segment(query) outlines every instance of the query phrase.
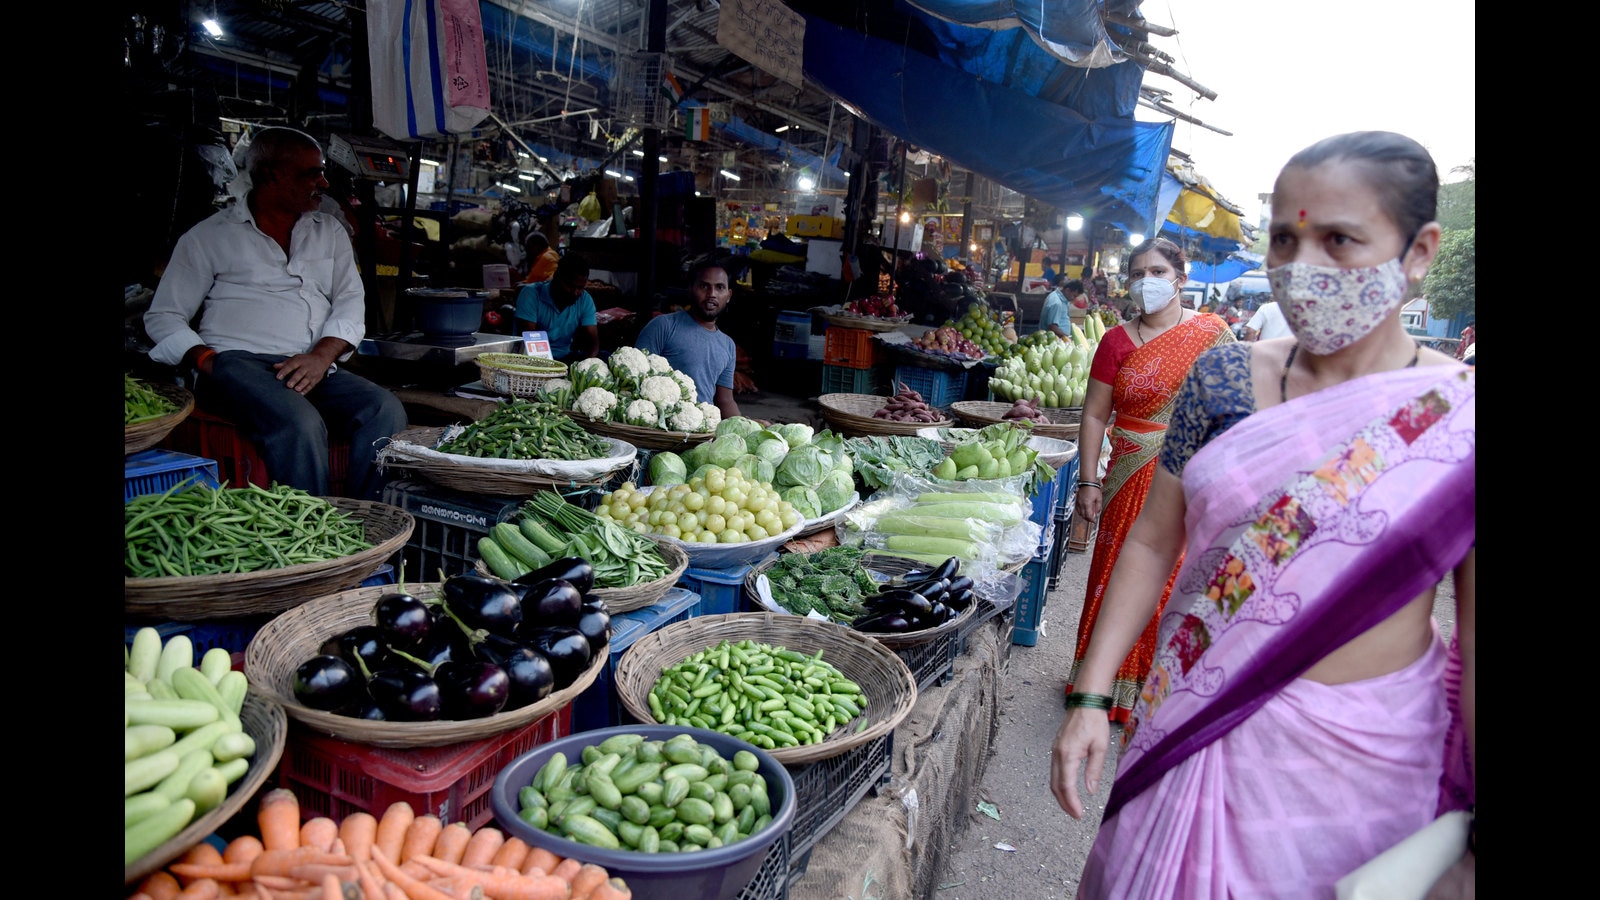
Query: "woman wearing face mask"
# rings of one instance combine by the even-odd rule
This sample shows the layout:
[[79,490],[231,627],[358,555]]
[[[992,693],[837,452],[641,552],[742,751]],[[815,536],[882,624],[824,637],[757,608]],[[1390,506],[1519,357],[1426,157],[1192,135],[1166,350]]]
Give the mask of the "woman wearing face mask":
[[[1081,419],[1079,439],[1079,479],[1075,511],[1082,519],[1099,522],[1079,625],[1074,665],[1068,674],[1066,694],[1075,691],[1079,668],[1100,614],[1105,588],[1128,532],[1145,502],[1177,389],[1201,352],[1235,340],[1230,328],[1221,317],[1184,308],[1177,297],[1186,279],[1186,259],[1181,247],[1162,237],[1142,245],[1128,262],[1129,296],[1138,312],[1125,324],[1107,332],[1094,354]],[[1126,722],[1154,656],[1159,603],[1137,642],[1116,670],[1108,716],[1112,722]],[[1115,424],[1110,426],[1110,458],[1103,480],[1099,477],[1102,445],[1115,413]],[[1169,573],[1176,575],[1177,560]]]
[[[1276,181],[1267,262],[1272,289],[1294,336],[1220,348],[1202,356],[1181,388],[1148,500],[1107,587],[1103,612],[1053,748],[1049,783],[1060,804],[1074,818],[1084,814],[1078,779],[1096,791],[1110,734],[1102,712],[1120,661],[1157,605],[1173,560],[1184,558],[1173,598],[1161,620],[1157,656],[1123,740],[1116,776],[1079,897],[1333,897],[1338,880],[1449,810],[1471,807],[1475,682],[1475,371],[1437,351],[1417,347],[1398,317],[1438,253],[1437,170],[1424,147],[1388,132],[1361,132],[1325,139],[1292,157]],[[1431,887],[1429,898],[1471,896],[1475,864],[1470,836],[1467,850]],[[1436,586],[1454,578],[1456,629],[1447,647],[1432,616]]]

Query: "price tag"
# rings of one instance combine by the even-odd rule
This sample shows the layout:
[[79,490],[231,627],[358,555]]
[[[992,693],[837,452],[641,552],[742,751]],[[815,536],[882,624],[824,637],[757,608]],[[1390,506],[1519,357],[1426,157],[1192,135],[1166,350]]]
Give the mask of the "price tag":
[[542,331],[524,331],[522,335],[524,342],[526,355],[548,359],[553,359],[548,333]]

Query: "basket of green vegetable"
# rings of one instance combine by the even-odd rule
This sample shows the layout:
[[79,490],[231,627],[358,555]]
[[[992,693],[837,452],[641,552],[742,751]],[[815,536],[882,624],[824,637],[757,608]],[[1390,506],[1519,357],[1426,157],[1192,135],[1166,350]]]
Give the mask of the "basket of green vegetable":
[[409,539],[416,523],[408,511],[387,504],[337,497],[321,498],[285,486],[229,488],[183,483],[163,493],[137,496],[125,505],[125,615],[177,621],[206,621],[278,613],[323,594],[358,585],[385,564]]
[[194,407],[194,395],[181,385],[166,383],[147,383],[125,373],[125,454],[129,455],[149,449],[159,443],[191,413]]
[[[850,628],[873,614],[873,595],[926,582],[934,567],[909,559],[850,546],[837,546],[811,553],[785,553],[754,568],[746,577],[744,590],[753,607],[769,609],[777,608],[796,615],[827,620]],[[911,624],[901,631],[877,633],[857,628],[892,648],[925,644],[961,627],[972,611],[969,605],[956,610],[954,615],[924,627]]]

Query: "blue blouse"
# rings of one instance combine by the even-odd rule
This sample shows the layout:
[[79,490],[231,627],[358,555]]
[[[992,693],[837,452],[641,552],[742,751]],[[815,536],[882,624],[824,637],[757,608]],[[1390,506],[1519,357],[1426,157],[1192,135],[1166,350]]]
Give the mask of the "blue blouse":
[[1160,464],[1169,472],[1180,477],[1187,462],[1212,439],[1256,411],[1250,364],[1251,343],[1230,343],[1205,351],[1199,356],[1179,389],[1159,457]]

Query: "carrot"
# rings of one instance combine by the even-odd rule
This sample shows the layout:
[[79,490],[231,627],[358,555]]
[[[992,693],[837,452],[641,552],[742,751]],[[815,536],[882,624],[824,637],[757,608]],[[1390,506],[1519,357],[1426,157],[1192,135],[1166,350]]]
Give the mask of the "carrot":
[[572,858],[566,858],[561,860],[549,874],[562,879],[570,884],[582,867],[582,862]]
[[324,875],[321,884],[321,900],[345,900],[340,880],[337,875],[330,872]]
[[191,883],[178,894],[175,900],[216,900],[220,892],[219,883],[213,879],[203,878]]
[[207,864],[183,862],[175,862],[167,868],[182,881],[189,884],[202,879],[209,879],[221,882],[243,882],[251,879],[251,863],[228,863],[219,861],[215,863]]
[[631,900],[632,896],[631,890],[623,879],[619,877],[612,877],[589,894],[588,900]]
[[266,851],[292,849],[300,845],[300,806],[297,797],[290,789],[276,788],[264,794],[258,805],[257,822],[263,846]]
[[471,834],[471,838],[459,860],[462,865],[467,866],[490,863],[496,852],[505,843],[505,835],[500,829],[485,825]]
[[381,900],[384,896],[382,886],[385,880],[378,876],[375,866],[370,858],[363,860],[358,860],[355,864],[358,885],[365,900]]
[[137,891],[129,896],[126,900],[153,900],[153,898],[148,894],[141,890],[142,891]]
[[230,841],[223,851],[223,861],[229,863],[248,863],[261,853],[264,848],[259,838],[249,834],[243,834]]
[[384,851],[375,846],[372,859],[389,882],[399,886],[408,900],[452,900],[449,895],[435,889],[418,879],[401,870],[398,863],[388,857]]
[[521,873],[525,875],[530,874],[534,871],[544,874],[550,874],[561,861],[560,857],[544,847],[536,846],[531,846],[524,863],[520,868]]
[[175,875],[165,870],[157,870],[149,875],[139,886],[139,891],[149,895],[154,900],[172,900],[182,891],[182,886]]
[[224,861],[221,851],[214,845],[208,841],[202,840],[179,857],[179,862],[203,865],[219,864]]
[[403,888],[393,882],[384,882],[383,887],[383,897],[387,900],[409,900],[409,897]]
[[405,835],[400,854],[397,858],[398,862],[403,863],[416,856],[426,855],[431,852],[443,829],[443,821],[437,816],[430,813],[419,816],[415,816]]
[[305,821],[300,827],[299,842],[300,846],[313,846],[325,851],[330,851],[332,843],[338,836],[338,825],[331,818],[324,816],[318,816]]
[[519,871],[529,852],[530,846],[519,837],[511,836],[504,841],[491,860],[491,864],[505,866]]
[[290,877],[315,884],[320,885],[327,874],[333,874],[342,881],[351,880],[354,876],[353,861],[347,865],[309,864],[302,864],[292,867],[289,873]]
[[571,881],[571,900],[580,900],[589,896],[591,892],[609,879],[609,872],[603,867],[590,863],[584,863]]
[[346,854],[359,861],[364,861],[370,858],[370,853],[377,826],[377,818],[371,813],[364,811],[357,811],[346,816],[339,822],[339,838],[344,844]]
[[396,801],[387,808],[379,820],[375,832],[374,843],[369,858],[381,849],[389,858],[397,860],[401,858],[401,852],[406,834],[415,816],[414,809],[405,801]]
[[447,863],[433,858],[422,858],[422,862],[434,872],[447,877],[469,881],[481,887],[484,894],[497,900],[569,900],[569,886],[567,882],[552,875],[524,875],[512,869],[501,867],[486,871],[482,869]]
[[250,864],[252,877],[259,883],[262,876],[289,876],[295,867],[308,864],[319,864],[333,866],[348,866],[354,862],[350,857],[331,854],[312,847],[305,847],[288,850],[266,850]]
[[474,837],[474,832],[465,823],[455,822],[443,827],[429,855],[450,862],[460,862],[467,847]]

